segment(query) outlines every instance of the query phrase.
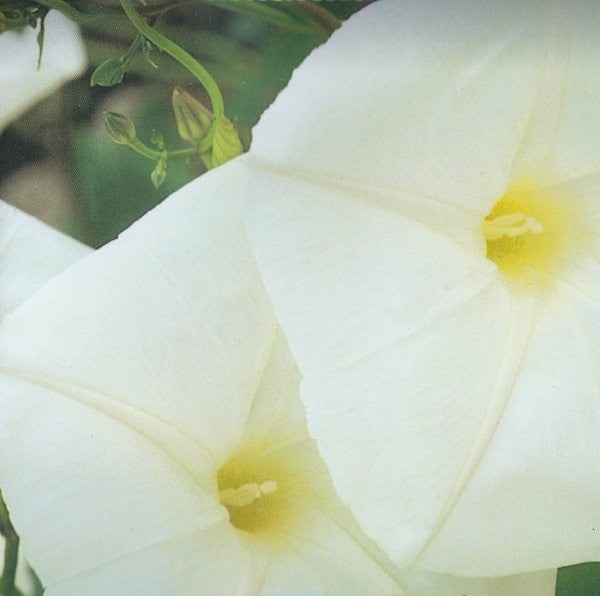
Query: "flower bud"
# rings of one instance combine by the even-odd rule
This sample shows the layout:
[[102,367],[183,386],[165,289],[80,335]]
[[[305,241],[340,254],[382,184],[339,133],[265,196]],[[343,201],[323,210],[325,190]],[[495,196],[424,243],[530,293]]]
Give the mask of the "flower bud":
[[199,143],[207,134],[210,130],[213,120],[213,114],[205,107],[193,96],[180,87],[176,87],[173,92],[172,97],[172,104],[176,120],[178,132],[181,138],[194,144]]
[[128,145],[135,143],[137,136],[134,123],[125,115],[118,113],[105,111],[103,114],[106,128],[114,141],[119,144]]
[[151,174],[151,180],[155,188],[158,189],[162,185],[166,178],[167,174],[167,163],[165,159],[158,160],[154,169]]
[[216,167],[226,162],[243,153],[244,149],[239,137],[238,133],[231,121],[222,115],[216,122],[212,143],[212,161],[211,166]]

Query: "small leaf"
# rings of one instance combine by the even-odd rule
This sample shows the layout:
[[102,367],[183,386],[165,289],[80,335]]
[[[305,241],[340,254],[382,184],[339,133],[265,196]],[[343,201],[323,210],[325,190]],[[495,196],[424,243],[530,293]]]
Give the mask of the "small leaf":
[[123,58],[111,58],[98,66],[91,76],[90,85],[93,86],[97,85],[107,87],[117,85],[123,80],[125,73],[125,64]]

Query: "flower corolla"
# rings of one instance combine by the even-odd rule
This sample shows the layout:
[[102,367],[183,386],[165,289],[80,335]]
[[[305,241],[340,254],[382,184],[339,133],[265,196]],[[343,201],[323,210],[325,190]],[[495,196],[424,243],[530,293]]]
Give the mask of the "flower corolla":
[[244,158],[252,183],[246,186],[249,235],[270,298],[304,378],[300,387],[309,427],[340,495],[366,531],[398,565],[416,565],[439,572],[467,575],[506,574],[600,559],[598,495],[600,491],[600,208],[600,53],[596,35],[600,25],[600,4],[591,2],[465,0],[441,3],[416,0],[382,0],[366,7],[309,57],[255,129],[253,147]]
[[132,227],[121,238],[71,266],[4,319],[2,335],[2,414],[0,485],[29,560],[51,594],[135,592],[148,594],[319,593],[401,593],[401,589],[385,568],[394,569],[360,530],[333,490],[327,472],[307,431],[297,393],[298,371],[278,328],[252,259],[226,170],[208,175],[176,195]]

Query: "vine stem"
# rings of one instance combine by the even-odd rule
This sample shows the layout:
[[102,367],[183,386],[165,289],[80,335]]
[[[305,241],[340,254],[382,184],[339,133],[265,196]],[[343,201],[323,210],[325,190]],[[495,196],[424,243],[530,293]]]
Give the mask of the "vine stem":
[[55,9],[59,11],[69,18],[77,23],[81,23],[86,19],[86,15],[82,14],[70,5],[70,4],[63,0],[36,0],[38,4],[46,7],[51,9]]
[[164,158],[169,159],[195,157],[199,154],[196,148],[190,148],[168,151],[153,149],[144,144],[138,138],[137,140],[129,145],[133,150],[147,158],[157,161]]
[[205,68],[188,53],[173,42],[158,32],[145,21],[135,8],[131,0],[120,0],[121,5],[127,16],[136,29],[157,47],[168,54],[177,61],[196,77],[203,86],[208,94],[212,105],[212,110],[216,119],[224,114],[224,105],[222,96],[217,84],[213,78]]

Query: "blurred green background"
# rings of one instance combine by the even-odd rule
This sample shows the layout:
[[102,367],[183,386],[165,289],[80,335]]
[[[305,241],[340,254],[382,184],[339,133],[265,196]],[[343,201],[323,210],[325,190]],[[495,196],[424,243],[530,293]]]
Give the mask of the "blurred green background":
[[[170,100],[174,86],[180,85],[210,105],[201,88],[186,71],[170,58],[155,51],[151,56],[158,68],[151,66],[140,53],[132,60],[129,72],[122,83],[113,87],[90,87],[90,77],[95,68],[105,60],[124,54],[137,34],[115,1],[95,2],[96,16],[81,24],[90,66],[85,75],[63,87],[58,93],[39,104],[6,129],[0,136],[0,197],[93,247],[104,245],[172,192],[205,171],[200,159],[169,162],[167,180],[157,191],[149,180],[154,163],[113,142],[103,127],[102,110],[126,113],[135,122],[139,137],[148,143],[154,131],[162,133],[170,149],[186,146],[177,136]],[[329,0],[312,4],[296,0],[278,1],[187,0],[183,2],[148,2],[147,10],[170,7],[156,22],[155,27],[196,57],[215,78],[224,96],[227,115],[244,131],[249,131],[289,79],[294,69],[312,49],[324,42],[337,24],[367,4],[371,0]],[[566,567],[559,572],[556,594],[560,596],[600,596],[600,562]],[[264,7],[272,9],[270,14],[265,14]]]
[[[125,113],[135,122],[139,137],[148,144],[154,130],[163,134],[169,149],[187,147],[177,134],[170,101],[173,88],[178,84],[211,106],[202,89],[185,69],[168,56],[155,50],[150,56],[159,68],[152,67],[138,51],[123,82],[113,87],[90,86],[90,77],[95,68],[106,60],[124,54],[137,33],[115,1],[94,3],[94,16],[80,24],[88,54],[89,69],[81,78],[67,85],[12,124],[0,137],[0,197],[95,248],[113,239],[124,229],[172,192],[204,171],[201,160],[169,160],[167,181],[156,191],[150,180],[153,162],[113,142],[105,130],[102,120],[102,110]],[[336,24],[364,6],[369,0],[336,0],[318,3],[215,0],[188,0],[184,2],[148,2],[145,11],[154,13],[167,6],[155,23],[156,28],[197,58],[216,80],[224,97],[227,116],[243,131],[249,131],[289,79],[293,70],[313,48],[326,40]]]

